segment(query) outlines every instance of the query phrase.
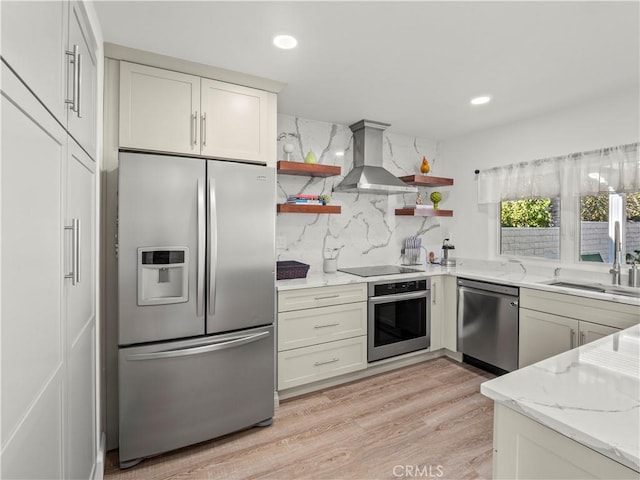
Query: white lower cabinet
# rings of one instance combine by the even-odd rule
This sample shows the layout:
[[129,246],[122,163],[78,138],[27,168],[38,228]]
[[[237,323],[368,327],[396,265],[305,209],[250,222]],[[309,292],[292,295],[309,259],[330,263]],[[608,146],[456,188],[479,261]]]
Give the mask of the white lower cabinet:
[[632,326],[640,320],[636,306],[555,293],[525,289],[520,290],[519,329],[519,368],[532,364]]
[[367,285],[363,283],[340,286],[322,287],[278,292],[278,389],[282,390],[364,369],[367,365]]
[[503,405],[495,404],[494,417],[494,434],[493,479],[585,479],[589,478],[612,479],[637,479],[639,473],[519,413]]
[[278,353],[278,389],[283,390],[293,387],[364,369],[367,365],[366,352],[367,345],[366,336],[352,338],[286,351]]

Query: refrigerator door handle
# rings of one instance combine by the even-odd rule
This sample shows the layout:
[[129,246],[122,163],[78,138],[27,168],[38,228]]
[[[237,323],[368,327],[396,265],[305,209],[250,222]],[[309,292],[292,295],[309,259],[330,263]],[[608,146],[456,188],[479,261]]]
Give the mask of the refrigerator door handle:
[[205,226],[206,222],[205,213],[205,195],[203,181],[198,178],[197,185],[197,227],[198,231],[197,244],[197,258],[196,301],[197,317],[203,316],[204,312],[205,265],[205,252],[206,248],[205,241]]
[[127,360],[134,361],[160,359],[186,356],[202,354],[234,347],[251,343],[270,335],[269,330],[252,335],[235,337],[224,341],[211,344],[186,348],[181,348],[150,353],[130,354],[126,356]]
[[217,220],[216,199],[215,180],[209,179],[209,204],[208,241],[208,274],[209,296],[208,315],[215,315],[216,285],[217,251],[217,245],[218,241],[217,234]]

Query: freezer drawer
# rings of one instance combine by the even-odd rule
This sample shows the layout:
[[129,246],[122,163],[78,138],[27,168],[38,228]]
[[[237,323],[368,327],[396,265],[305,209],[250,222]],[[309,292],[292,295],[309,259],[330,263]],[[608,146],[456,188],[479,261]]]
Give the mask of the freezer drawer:
[[148,346],[121,348],[119,352],[119,422],[120,428],[119,451],[120,465],[141,458],[210,439],[242,429],[272,418],[274,410],[274,326],[269,326],[233,333],[175,342],[167,342]]

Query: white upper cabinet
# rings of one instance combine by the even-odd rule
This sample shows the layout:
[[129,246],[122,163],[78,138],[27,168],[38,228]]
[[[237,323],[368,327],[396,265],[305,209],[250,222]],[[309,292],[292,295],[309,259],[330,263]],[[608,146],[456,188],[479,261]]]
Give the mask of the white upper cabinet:
[[200,77],[160,69],[121,61],[120,68],[120,107],[119,146],[124,148],[192,154],[200,154],[199,131]]
[[124,148],[197,155],[217,158],[242,160],[269,163],[275,155],[275,127],[276,107],[275,94],[264,91],[157,68],[122,61],[120,65],[120,98],[119,147]]
[[19,1],[2,1],[2,58],[45,106],[94,159],[96,155],[96,119],[97,43],[91,31],[85,10],[80,2],[56,1],[31,2]]
[[201,82],[202,130],[202,146],[201,151],[203,155],[219,158],[241,159],[267,163],[267,152],[269,145],[267,130],[266,126],[268,122],[268,93],[263,91],[203,78]]
[[68,62],[68,98],[76,103],[69,104],[67,129],[80,145],[95,159],[96,145],[96,134],[97,118],[96,114],[97,86],[97,52],[96,43],[89,27],[89,23],[81,3],[71,2],[69,12],[69,33],[68,48],[70,52],[78,51],[77,65],[72,55],[68,55],[71,61]]
[[60,1],[27,2],[23,1],[2,1],[1,44],[1,53],[4,60],[35,93],[40,100],[62,125],[66,125],[67,107],[65,100],[67,71],[66,73],[67,57],[65,53],[67,48],[68,3]]

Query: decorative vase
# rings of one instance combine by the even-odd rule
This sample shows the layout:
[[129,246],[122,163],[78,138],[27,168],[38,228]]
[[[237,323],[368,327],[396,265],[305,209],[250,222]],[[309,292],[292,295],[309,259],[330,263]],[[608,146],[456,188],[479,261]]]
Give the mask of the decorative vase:
[[427,159],[426,156],[423,156],[422,158],[422,162],[420,167],[420,171],[421,173],[426,175],[430,171],[430,167]]
[[317,164],[317,159],[313,151],[310,150],[305,157],[304,162],[310,164]]
[[430,194],[430,199],[433,203],[434,209],[438,209],[439,202],[442,200],[442,194],[439,192],[435,191]]
[[285,152],[286,156],[286,161],[290,161],[290,155],[294,150],[294,145],[290,143],[285,143],[283,146],[283,151]]
[[331,258],[327,259],[323,259],[323,269],[324,273],[335,273],[337,270],[337,258]]

